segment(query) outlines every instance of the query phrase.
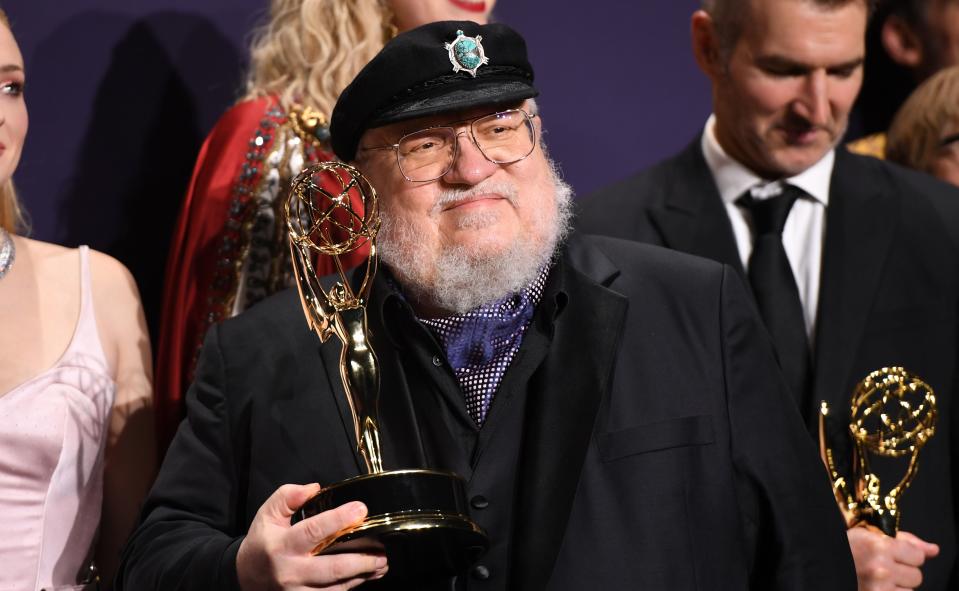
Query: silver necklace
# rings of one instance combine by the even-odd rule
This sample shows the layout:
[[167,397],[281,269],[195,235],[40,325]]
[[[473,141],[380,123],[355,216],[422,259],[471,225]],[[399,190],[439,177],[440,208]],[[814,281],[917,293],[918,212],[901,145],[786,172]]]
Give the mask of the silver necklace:
[[8,232],[4,229],[0,227],[0,280],[4,277],[10,269],[15,261],[16,249],[13,240]]

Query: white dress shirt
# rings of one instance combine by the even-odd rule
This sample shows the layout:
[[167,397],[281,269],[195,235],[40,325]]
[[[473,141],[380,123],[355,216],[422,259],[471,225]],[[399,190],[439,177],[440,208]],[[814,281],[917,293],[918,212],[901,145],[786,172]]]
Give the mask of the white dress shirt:
[[715,136],[715,115],[707,120],[701,143],[703,154],[717,186],[732,226],[743,266],[747,269],[754,242],[751,214],[747,208],[737,206],[735,202],[748,190],[759,200],[779,195],[783,182],[801,188],[806,194],[798,199],[790,210],[783,232],[783,243],[798,289],[804,312],[807,335],[813,344],[818,303],[823,240],[825,235],[825,212],[828,205],[831,176],[836,154],[831,150],[818,162],[800,174],[786,179],[771,181],[762,178],[729,156],[720,145]]

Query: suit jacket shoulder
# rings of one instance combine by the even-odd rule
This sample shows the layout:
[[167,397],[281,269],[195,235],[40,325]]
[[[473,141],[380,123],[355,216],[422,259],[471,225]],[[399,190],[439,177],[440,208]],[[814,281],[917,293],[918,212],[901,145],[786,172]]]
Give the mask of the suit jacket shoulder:
[[891,188],[891,192],[899,202],[900,211],[918,217],[918,221],[926,226],[924,231],[935,230],[947,235],[955,247],[959,249],[959,188],[944,182],[928,174],[906,168],[890,162],[851,153],[840,147],[837,151],[837,162],[835,175],[853,179],[876,177],[882,179],[882,183]]
[[576,240],[570,242],[569,255],[574,269],[587,274],[594,280],[616,290],[640,281],[647,288],[654,285],[669,289],[677,296],[696,293],[696,289],[718,284],[722,277],[722,264],[713,260],[647,243],[636,242],[628,239],[596,234],[578,234]]
[[664,246],[676,250],[710,258],[727,264],[740,273],[744,274],[732,227],[717,187],[703,155],[700,137],[696,137],[682,152],[634,176],[584,199],[579,205],[577,224],[579,229],[588,232],[613,236]]
[[698,136],[679,153],[639,173],[601,189],[583,198],[578,204],[577,227],[586,232],[657,243],[655,220],[650,218],[649,211],[672,208],[691,213],[699,212],[707,199],[720,197],[702,153],[700,136]]

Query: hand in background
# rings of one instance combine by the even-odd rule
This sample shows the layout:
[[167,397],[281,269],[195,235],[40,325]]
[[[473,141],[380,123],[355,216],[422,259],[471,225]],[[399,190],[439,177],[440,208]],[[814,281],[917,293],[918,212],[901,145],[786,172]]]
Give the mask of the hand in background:
[[311,517],[291,526],[290,519],[295,511],[320,490],[319,485],[283,485],[260,507],[237,554],[236,565],[240,586],[245,591],[288,589],[351,589],[366,581],[384,576],[388,568],[385,556],[373,553],[348,553],[314,556],[310,553],[316,546],[338,532],[360,522],[368,512],[362,503],[352,502]]

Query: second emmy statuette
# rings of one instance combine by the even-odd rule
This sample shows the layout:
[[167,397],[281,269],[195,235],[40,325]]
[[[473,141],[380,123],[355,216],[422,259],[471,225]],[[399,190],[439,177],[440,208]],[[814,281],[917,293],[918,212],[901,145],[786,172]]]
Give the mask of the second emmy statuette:
[[[836,452],[843,437],[837,431],[837,422],[831,418],[829,406],[823,401],[819,419],[820,449],[831,479],[837,501],[849,528],[864,523],[878,528],[891,537],[896,535],[901,517],[900,502],[904,493],[917,474],[919,452],[934,434],[937,411],[935,394],[927,384],[899,366],[873,371],[857,385],[852,397],[848,433],[853,443],[852,454]],[[870,464],[873,457],[906,461],[904,476],[893,486],[883,493],[879,476]]]
[[[484,554],[490,544],[486,535],[469,517],[464,479],[452,473],[421,469],[384,470],[380,450],[378,404],[380,382],[376,354],[371,347],[366,308],[377,265],[375,239],[380,224],[376,192],[367,179],[351,165],[327,161],[307,168],[293,180],[285,209],[295,278],[308,325],[324,343],[334,334],[342,344],[338,371],[352,412],[357,448],[366,465],[366,474],[326,486],[294,515],[293,523],[353,500],[362,501],[368,506],[368,517],[357,527],[338,533],[319,545],[313,553],[336,552],[380,544],[386,552],[390,566],[389,577],[429,574],[461,574]],[[370,252],[361,276],[351,284],[338,257],[369,244]],[[313,261],[318,254],[332,257],[340,279],[326,292],[316,276]],[[361,213],[353,209],[354,198],[363,206]]]

